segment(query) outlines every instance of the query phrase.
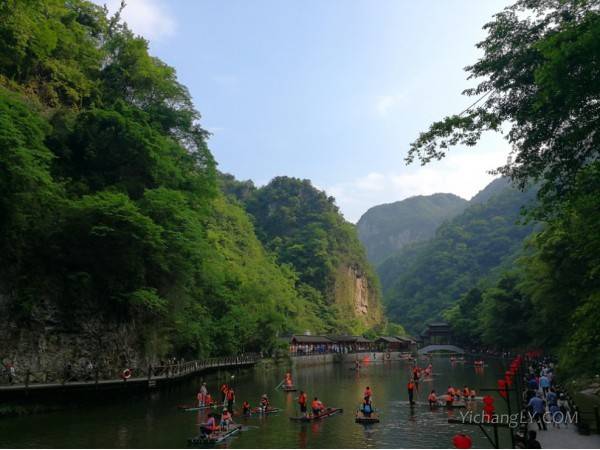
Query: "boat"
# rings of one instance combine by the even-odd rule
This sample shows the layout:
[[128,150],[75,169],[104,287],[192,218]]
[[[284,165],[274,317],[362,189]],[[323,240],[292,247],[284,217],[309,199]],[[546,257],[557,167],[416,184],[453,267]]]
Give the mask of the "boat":
[[213,409],[224,406],[224,404],[223,403],[217,404],[213,404],[201,407],[195,405],[189,404],[185,404],[177,405],[177,408],[184,411],[199,411],[204,410]]
[[380,422],[379,418],[379,414],[375,412],[371,413],[371,415],[367,417],[359,410],[356,414],[355,421],[356,423],[369,424],[378,423]]
[[285,392],[296,392],[298,390],[294,385],[290,385],[288,386],[283,386],[282,390]]
[[200,434],[193,438],[188,439],[188,442],[193,445],[196,444],[217,444],[222,442],[232,436],[238,433],[242,430],[242,425],[235,424],[230,426],[227,430],[220,430],[213,432],[210,434]]
[[312,415],[296,417],[290,417],[290,420],[304,422],[310,422],[322,419],[343,412],[342,408],[331,408],[326,408],[326,409],[323,413],[316,415]]
[[253,414],[265,415],[274,414],[279,412],[282,410],[279,408],[270,408],[265,411],[262,407],[256,407],[251,410],[252,415]]

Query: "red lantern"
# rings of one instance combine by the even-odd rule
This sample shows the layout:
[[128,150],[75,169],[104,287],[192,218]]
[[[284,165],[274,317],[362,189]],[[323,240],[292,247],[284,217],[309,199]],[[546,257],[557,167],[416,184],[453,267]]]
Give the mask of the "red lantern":
[[508,372],[505,372],[505,380],[506,386],[511,387],[512,385],[512,375],[510,371],[506,371]]
[[486,422],[490,422],[495,412],[494,401],[494,399],[490,396],[488,395],[483,398],[484,407],[483,408],[483,420]]
[[507,382],[504,380],[501,379],[497,381],[497,382],[500,395],[504,398],[507,398],[507,390],[506,392]]

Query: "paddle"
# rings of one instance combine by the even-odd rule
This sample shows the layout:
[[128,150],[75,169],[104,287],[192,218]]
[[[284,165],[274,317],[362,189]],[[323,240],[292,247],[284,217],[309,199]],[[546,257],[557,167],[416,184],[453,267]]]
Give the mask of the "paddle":
[[280,388],[278,387],[281,387],[285,381],[285,379],[284,379],[273,389],[276,390]]

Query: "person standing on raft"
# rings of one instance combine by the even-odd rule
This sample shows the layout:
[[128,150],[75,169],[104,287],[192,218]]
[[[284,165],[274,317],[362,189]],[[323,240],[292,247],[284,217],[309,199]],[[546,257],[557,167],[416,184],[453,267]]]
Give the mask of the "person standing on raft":
[[292,376],[290,371],[287,371],[284,378],[284,383],[286,387],[292,387],[293,385]]
[[227,391],[226,395],[227,403],[227,407],[229,411],[233,411],[233,407],[235,400],[235,393],[234,389],[230,387]]
[[305,392],[301,391],[299,396],[298,398],[298,402],[300,409],[301,415],[304,417],[308,416],[307,415],[307,396]]
[[413,398],[414,398],[415,383],[414,382],[412,379],[410,379],[407,385],[408,396],[409,398],[409,403],[410,405],[414,405],[415,403]]
[[202,407],[206,406],[206,396],[208,395],[208,391],[205,382],[203,382],[197,397],[198,399],[198,407]]

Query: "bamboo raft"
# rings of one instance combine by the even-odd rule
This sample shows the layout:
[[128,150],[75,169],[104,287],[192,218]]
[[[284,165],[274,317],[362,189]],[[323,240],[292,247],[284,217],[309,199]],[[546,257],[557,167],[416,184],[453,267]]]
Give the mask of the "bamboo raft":
[[242,425],[232,425],[226,430],[221,430],[215,431],[209,434],[200,434],[193,438],[188,439],[189,444],[195,445],[200,444],[216,444],[220,443],[234,435],[242,431]]
[[224,406],[223,402],[219,404],[213,403],[213,404],[201,407],[190,404],[185,404],[177,405],[177,409],[179,409],[187,412],[192,411],[199,411],[211,409],[216,409],[216,408]]
[[371,413],[371,415],[367,417],[359,410],[356,414],[355,421],[356,423],[369,424],[378,423],[380,422],[379,415],[379,414],[375,412]]
[[290,417],[290,420],[295,421],[306,422],[310,422],[318,420],[338,414],[343,412],[343,408],[327,408],[324,412],[318,415],[314,415],[295,417]]

